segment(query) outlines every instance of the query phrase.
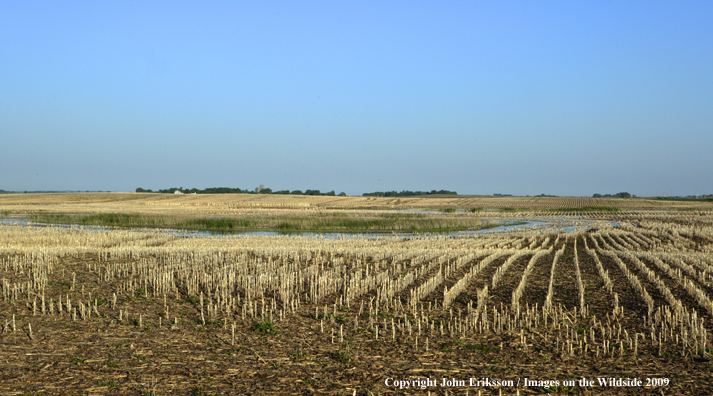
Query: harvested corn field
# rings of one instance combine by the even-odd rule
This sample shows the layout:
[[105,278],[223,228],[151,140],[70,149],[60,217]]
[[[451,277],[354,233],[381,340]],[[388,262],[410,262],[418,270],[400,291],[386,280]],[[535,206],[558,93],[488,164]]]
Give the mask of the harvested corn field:
[[[546,226],[464,237],[389,236],[332,238],[297,236],[188,237],[162,230],[112,230],[8,224],[0,225],[0,393],[9,395],[142,394],[212,395],[216,394],[377,394],[502,395],[556,393],[591,394],[709,394],[713,391],[711,335],[713,314],[713,235],[709,213],[626,213],[558,216],[560,223],[579,224],[571,229]],[[630,386],[602,387],[599,380],[625,381]]]

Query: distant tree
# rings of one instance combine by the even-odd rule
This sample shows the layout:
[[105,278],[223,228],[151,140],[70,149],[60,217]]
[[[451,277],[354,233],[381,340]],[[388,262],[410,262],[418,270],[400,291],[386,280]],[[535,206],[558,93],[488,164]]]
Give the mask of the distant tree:
[[217,194],[238,193],[246,193],[250,191],[245,190],[241,190],[240,188],[218,187],[216,188],[207,188],[202,191],[202,193],[211,194]]
[[150,189],[144,189],[139,187],[139,188],[136,189],[137,194],[138,193],[145,192],[149,193],[154,192]]
[[332,190],[332,191],[324,193],[323,195],[328,196],[333,196],[337,195],[334,193],[336,192]]
[[343,192],[342,191],[339,195],[338,193],[338,196],[345,196],[347,195]]
[[404,190],[400,192],[393,191],[366,193],[362,194],[362,196],[381,197],[401,197],[410,196],[429,195],[436,194],[453,195],[457,195],[457,192],[445,190],[433,190],[430,192],[416,191],[412,191]]
[[273,192],[273,194],[286,195],[290,194],[290,191],[288,190],[281,190]]
[[300,190],[294,190],[289,194],[294,195],[303,195],[303,192]]
[[258,191],[259,194],[272,194],[272,190],[269,188],[264,188]]
[[619,198],[631,198],[631,194],[627,192],[621,192],[616,194],[615,193],[614,197]]
[[309,190],[309,189],[305,191],[305,195],[322,195],[320,191],[321,190]]
[[596,193],[591,197],[596,198],[600,198],[603,196],[600,194]]

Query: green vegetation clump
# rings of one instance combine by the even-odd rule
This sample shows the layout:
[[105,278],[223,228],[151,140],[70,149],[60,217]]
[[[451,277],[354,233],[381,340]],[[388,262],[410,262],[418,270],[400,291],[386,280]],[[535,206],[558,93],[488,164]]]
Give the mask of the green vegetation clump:
[[499,212],[505,212],[503,213],[512,212],[517,212],[524,211],[527,209],[520,208],[508,207],[504,207],[506,208],[501,208],[500,207]]
[[179,222],[174,225],[176,228],[207,229],[230,230],[235,230],[255,227],[256,226],[255,222],[250,219],[242,218],[195,218]]
[[480,344],[467,344],[465,345],[466,349],[473,351],[488,352],[498,352],[500,349],[497,347],[490,347],[486,345]]
[[56,224],[69,224],[94,225],[120,227],[163,227],[173,225],[169,216],[136,214],[116,213],[102,213],[104,214],[82,215],[54,214],[35,214],[30,216],[30,220],[34,222]]
[[102,387],[107,387],[110,389],[116,386],[116,381],[114,380],[110,380],[112,381],[99,381],[97,384],[97,386]]
[[337,362],[339,363],[346,364],[355,364],[356,362],[349,354],[348,352],[344,351],[338,351],[332,354],[332,359]]
[[73,364],[78,365],[84,364],[86,363],[86,359],[82,357],[75,357],[72,361]]
[[252,329],[254,331],[263,333],[268,334],[275,334],[276,330],[275,326],[272,322],[265,320],[264,321],[256,322],[253,324]]
[[195,386],[191,391],[191,395],[194,396],[208,396],[208,394],[205,390],[203,386]]

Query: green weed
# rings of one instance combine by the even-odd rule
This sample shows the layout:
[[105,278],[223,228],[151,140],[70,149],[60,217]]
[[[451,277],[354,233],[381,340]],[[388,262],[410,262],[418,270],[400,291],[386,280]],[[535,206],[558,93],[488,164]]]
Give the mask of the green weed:
[[466,349],[473,351],[488,352],[497,352],[501,349],[497,347],[490,347],[486,345],[480,344],[467,344],[465,345]]
[[352,357],[350,356],[348,352],[344,351],[337,351],[332,354],[331,357],[333,360],[339,363],[346,364],[352,364],[356,363]]
[[86,359],[79,357],[77,357],[72,360],[72,362],[73,364],[78,365],[84,364],[86,363]]
[[275,326],[272,322],[265,320],[264,321],[256,322],[253,324],[252,329],[254,331],[263,333],[268,334],[275,334],[276,330]]

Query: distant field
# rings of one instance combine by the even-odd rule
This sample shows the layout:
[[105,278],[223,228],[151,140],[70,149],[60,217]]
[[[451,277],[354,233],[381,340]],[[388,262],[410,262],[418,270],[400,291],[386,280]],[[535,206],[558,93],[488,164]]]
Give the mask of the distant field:
[[555,221],[563,215],[605,219],[617,213],[622,218],[635,218],[660,219],[671,213],[711,213],[713,202],[688,202],[634,199],[522,197],[418,197],[396,198],[300,196],[239,194],[185,195],[138,193],[69,193],[64,194],[12,194],[0,195],[0,216],[21,215],[30,221],[48,224],[73,224],[121,227],[154,227],[228,231],[327,232],[404,232],[435,233],[476,230],[497,225],[501,219],[535,218]]
[[163,214],[201,216],[231,216],[244,214],[248,211],[266,209],[297,210],[339,210],[434,209],[491,210],[509,212],[566,210],[570,212],[582,207],[587,213],[600,208],[607,210],[686,210],[713,210],[713,203],[697,201],[672,201],[644,199],[518,197],[407,197],[401,198],[305,196],[241,194],[197,195],[182,195],[139,193],[69,193],[65,194],[0,194],[0,213],[68,213],[79,214],[112,213]]

